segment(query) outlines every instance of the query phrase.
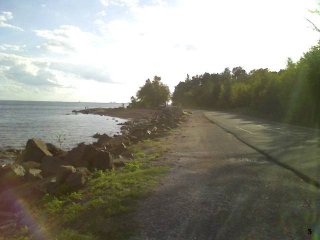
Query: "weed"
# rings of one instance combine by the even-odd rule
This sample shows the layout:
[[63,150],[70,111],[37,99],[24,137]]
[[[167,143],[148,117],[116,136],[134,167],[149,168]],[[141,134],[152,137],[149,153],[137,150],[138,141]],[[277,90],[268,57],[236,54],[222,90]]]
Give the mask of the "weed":
[[62,133],[60,133],[56,135],[57,141],[59,144],[60,148],[62,148],[62,145],[63,143],[66,139],[66,135]]
[[127,163],[126,162],[125,169],[125,170],[132,171],[130,172],[135,171],[139,169],[140,169],[140,168],[142,164],[140,161],[132,161]]
[[93,237],[95,236],[84,234],[80,234],[79,232],[69,229],[64,229],[58,234],[58,238],[57,239],[75,240],[96,240],[97,238]]
[[146,157],[146,154],[144,153],[145,152],[139,151],[135,153],[135,158],[138,159],[142,159]]
[[[50,222],[52,232],[60,232],[53,237],[58,240],[78,239],[83,240],[115,239],[116,240],[127,239],[131,236],[137,234],[137,225],[130,217],[135,209],[138,200],[146,196],[150,188],[154,187],[160,177],[166,172],[168,168],[164,166],[153,167],[149,162],[159,157],[162,153],[161,144],[149,140],[131,147],[135,155],[135,159],[127,163],[121,171],[98,171],[94,172],[85,188],[79,191],[57,197],[46,195],[41,201],[44,212],[49,218],[54,220]],[[141,149],[149,149],[152,145],[152,151],[148,152]],[[145,148],[146,144],[150,147]]]

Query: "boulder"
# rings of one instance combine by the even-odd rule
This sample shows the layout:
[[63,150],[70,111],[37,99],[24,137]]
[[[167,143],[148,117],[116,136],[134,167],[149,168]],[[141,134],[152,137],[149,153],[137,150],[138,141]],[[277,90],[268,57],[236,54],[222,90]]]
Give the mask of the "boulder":
[[66,154],[65,159],[67,163],[76,167],[85,167],[91,170],[95,169],[104,170],[108,169],[112,169],[112,159],[111,154],[107,151],[100,150],[94,146],[92,145],[85,145],[83,144],[73,149]]
[[74,191],[79,189],[84,186],[88,179],[88,177],[90,173],[87,168],[77,168],[75,173],[71,173],[66,179],[65,183],[69,191]]
[[121,159],[117,159],[113,161],[114,168],[121,168],[125,166],[125,161],[124,161]]
[[66,165],[66,162],[57,157],[49,156],[45,156],[45,157],[41,159],[41,163],[40,168],[44,177],[53,176],[51,175],[56,175],[60,169],[60,168],[62,165]]
[[109,170],[113,168],[113,160],[112,155],[108,152],[101,151],[97,153],[96,157],[92,159],[91,166],[90,164],[91,169],[104,170]]
[[27,162],[22,162],[21,164],[26,170],[27,171],[30,169],[40,169],[41,164],[39,162],[29,161]]
[[69,175],[76,172],[76,168],[75,168],[72,166],[68,166],[62,165],[64,166],[60,166],[56,177],[56,183],[59,184],[63,183],[67,179]]
[[131,139],[132,137],[133,136],[138,139],[139,139],[139,140],[144,138],[146,136],[147,132],[148,129],[141,127],[138,128],[139,127],[133,128],[130,133],[131,135]]
[[108,141],[110,140],[102,139],[98,139],[98,141],[94,143],[96,145],[100,147],[107,146],[108,145]]
[[25,151],[24,152],[22,157],[22,161],[30,161],[41,162],[41,159],[46,156],[52,156],[52,153],[48,150],[47,146],[42,140],[38,139],[29,139],[27,142]]
[[86,149],[87,147],[87,145],[83,144],[79,144],[79,145],[68,152],[64,157],[64,158],[67,163],[76,167],[88,167],[88,162],[84,161],[83,162],[83,157]]
[[65,182],[66,186],[67,187],[69,191],[74,191],[79,189],[84,186],[85,182],[86,184],[86,179],[84,175],[80,172],[74,172],[76,173],[71,173],[67,178]]
[[11,164],[10,166],[12,171],[18,176],[21,177],[25,176],[26,172],[25,168],[21,165],[17,164]]
[[41,174],[42,171],[39,169],[29,168],[31,169],[28,169],[26,174],[26,178],[28,181],[32,181],[39,180],[43,178]]
[[65,151],[64,151],[51,143],[46,143],[47,148],[52,155],[55,156],[60,156],[65,154]]
[[122,142],[116,145],[113,145],[111,149],[110,150],[113,154],[118,155],[119,155],[123,152],[127,150],[127,149],[126,145]]
[[55,195],[59,192],[59,185],[58,183],[54,181],[49,181],[51,182],[47,182],[45,186],[46,192],[50,194]]
[[87,162],[88,165],[87,165],[90,170],[96,169],[101,170],[113,169],[112,168],[113,163],[112,160],[113,160],[111,155],[110,152],[106,151],[99,150],[94,147],[95,146],[89,145],[88,145],[85,150],[82,160],[83,162]]
[[77,167],[76,170],[78,172],[80,172],[87,177],[89,177],[91,173],[87,168],[83,167]]
[[110,139],[111,137],[106,134],[101,134],[97,133],[95,134],[91,137],[98,139],[102,138],[106,139]]
[[51,194],[56,195],[62,194],[78,190],[85,185],[85,184],[88,180],[89,174],[90,176],[90,171],[86,168],[75,168],[71,166],[62,166],[60,170],[62,170],[61,171],[58,177],[57,175],[56,181],[51,181],[46,183],[46,189],[47,193]]
[[134,154],[128,150],[123,151],[119,156],[122,157],[129,159],[132,159],[130,160],[134,159]]
[[104,135],[100,135],[98,138],[97,136],[98,140],[96,143],[98,146],[104,146],[108,144],[110,139],[112,138],[110,137],[106,134],[102,134]]

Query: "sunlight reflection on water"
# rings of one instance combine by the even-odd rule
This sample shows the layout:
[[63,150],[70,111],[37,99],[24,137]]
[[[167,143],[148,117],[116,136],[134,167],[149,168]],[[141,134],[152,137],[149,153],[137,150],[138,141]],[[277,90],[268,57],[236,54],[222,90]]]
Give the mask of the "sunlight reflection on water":
[[26,143],[29,138],[40,138],[47,142],[50,142],[59,146],[60,145],[58,140],[60,135],[61,144],[62,148],[69,149],[81,142],[91,143],[94,139],[91,136],[96,133],[106,133],[110,135],[117,134],[120,130],[119,124],[127,120],[103,116],[79,114],[71,114],[73,110],[83,109],[87,107],[91,108],[96,107],[117,107],[121,104],[95,103],[72,103],[50,102],[30,102],[8,101],[0,101],[0,148],[22,148]]

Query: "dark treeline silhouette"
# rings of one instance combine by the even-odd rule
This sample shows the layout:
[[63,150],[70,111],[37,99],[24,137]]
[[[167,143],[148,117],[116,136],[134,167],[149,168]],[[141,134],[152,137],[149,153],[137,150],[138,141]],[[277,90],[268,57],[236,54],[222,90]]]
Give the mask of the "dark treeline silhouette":
[[205,108],[209,108],[226,110],[237,109],[243,112],[291,123],[315,127],[319,128],[320,124],[320,43],[313,47],[295,64],[290,58],[288,60],[286,69],[277,72],[266,69],[261,69],[253,70],[248,73],[241,67],[234,68],[230,71],[227,67],[222,73],[213,74],[205,73],[199,76],[195,76],[191,78],[188,75],[185,81],[178,84],[175,88],[172,98],[173,104],[185,107]]

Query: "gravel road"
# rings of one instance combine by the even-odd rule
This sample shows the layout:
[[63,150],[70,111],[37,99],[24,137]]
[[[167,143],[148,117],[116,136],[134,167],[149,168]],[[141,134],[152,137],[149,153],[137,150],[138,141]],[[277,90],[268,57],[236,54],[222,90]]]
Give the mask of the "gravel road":
[[267,240],[304,239],[318,239],[316,235],[320,236],[320,198],[319,189],[303,181],[293,173],[269,161],[262,155],[246,145],[205,118],[202,111],[194,111],[191,117],[162,142],[169,150],[163,158],[165,163],[169,163],[172,167],[168,175],[162,179],[159,185],[148,198],[142,201],[135,217],[140,226],[141,236],[134,239],[200,239],[219,239],[223,240],[234,239],[263,239]]

